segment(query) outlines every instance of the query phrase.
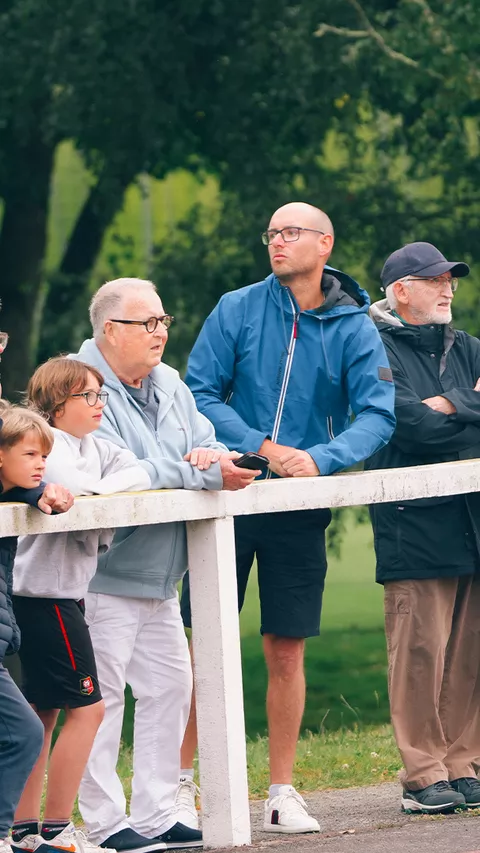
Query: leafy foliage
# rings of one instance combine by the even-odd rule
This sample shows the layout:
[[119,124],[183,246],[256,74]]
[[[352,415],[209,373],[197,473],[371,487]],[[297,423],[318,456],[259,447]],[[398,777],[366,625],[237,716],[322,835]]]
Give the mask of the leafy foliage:
[[[273,211],[280,203],[302,198],[328,210],[339,234],[333,262],[346,268],[374,291],[384,256],[407,240],[426,239],[437,243],[446,254],[476,262],[479,249],[479,72],[480,7],[472,0],[328,0],[320,5],[312,0],[296,5],[286,0],[257,0],[252,4],[197,0],[130,0],[119,9],[113,0],[77,0],[39,4],[33,0],[4,0],[0,4],[0,195],[3,213],[0,240],[2,323],[10,332],[8,389],[22,388],[39,350],[42,356],[72,346],[72,329],[84,330],[76,321],[85,311],[92,273],[107,229],[122,206],[126,189],[141,172],[160,178],[181,165],[198,175],[215,174],[220,190],[216,212],[194,209],[178,231],[155,252],[155,272],[169,307],[182,321],[172,333],[170,348],[175,363],[182,365],[201,320],[224,290],[258,279],[266,270],[265,254],[255,240]],[[57,145],[70,138],[82,154],[90,175],[87,195],[56,270],[45,270],[50,185]],[[459,292],[457,319],[476,333],[479,302],[474,279]],[[116,258],[114,275],[133,272],[126,250]]]

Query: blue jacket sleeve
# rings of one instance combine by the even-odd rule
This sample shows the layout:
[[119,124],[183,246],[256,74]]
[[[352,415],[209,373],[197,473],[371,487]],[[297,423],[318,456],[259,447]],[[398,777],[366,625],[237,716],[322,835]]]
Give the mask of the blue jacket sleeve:
[[42,495],[46,485],[43,481],[39,486],[32,489],[25,489],[20,487],[16,487],[6,492],[2,492],[0,495],[0,500],[4,502],[22,502],[30,505],[36,507],[40,498]]
[[344,357],[344,374],[350,406],[355,417],[349,427],[327,444],[320,444],[307,449],[319,469],[321,475],[328,475],[349,467],[367,458],[387,443],[392,436],[395,426],[394,406],[395,402],[395,391],[387,355],[379,334],[371,320],[365,316],[358,332],[346,347]]
[[[226,403],[234,376],[236,340],[234,331],[229,326],[224,296],[206,320],[189,357],[185,381],[194,395],[199,410],[213,423],[217,439],[231,449],[237,450],[242,453],[248,451],[258,451],[267,434],[252,428]],[[239,329],[243,320],[236,314],[234,329]]]

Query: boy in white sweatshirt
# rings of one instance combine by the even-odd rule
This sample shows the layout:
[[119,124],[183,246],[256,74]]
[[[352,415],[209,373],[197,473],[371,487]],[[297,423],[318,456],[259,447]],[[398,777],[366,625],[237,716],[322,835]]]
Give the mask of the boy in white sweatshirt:
[[[84,617],[83,599],[96,569],[98,552],[109,546],[114,531],[91,530],[24,537],[20,538],[14,570],[14,611],[22,633],[21,657],[25,694],[46,728],[44,746],[25,788],[16,813],[12,834],[12,849],[47,853],[65,850],[75,853],[98,850],[71,824],[71,815],[81,778],[104,711],[90,636]],[[100,425],[109,393],[102,391],[103,377],[99,371],[80,362],[60,357],[52,359],[37,369],[28,386],[28,401],[48,419],[55,436],[53,449],[47,461],[47,477],[68,487],[74,495],[108,494],[121,491],[150,489],[150,478],[133,453],[92,434]],[[65,710],[65,721],[50,756],[45,811],[40,835],[39,817],[42,792],[53,732],[60,708]]]

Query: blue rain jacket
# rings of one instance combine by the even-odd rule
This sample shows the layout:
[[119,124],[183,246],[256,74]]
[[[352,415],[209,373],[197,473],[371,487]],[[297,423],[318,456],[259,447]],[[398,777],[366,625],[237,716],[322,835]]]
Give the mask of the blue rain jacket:
[[388,442],[395,426],[394,407],[394,386],[387,356],[378,332],[368,315],[369,295],[349,275],[327,266],[322,281],[326,301],[316,310],[300,311],[291,291],[272,274],[263,281],[225,294],[205,322],[189,358],[186,381],[195,397],[198,408],[214,425],[218,441],[239,452],[258,451],[265,438],[309,452],[324,476],[349,467],[370,456]]

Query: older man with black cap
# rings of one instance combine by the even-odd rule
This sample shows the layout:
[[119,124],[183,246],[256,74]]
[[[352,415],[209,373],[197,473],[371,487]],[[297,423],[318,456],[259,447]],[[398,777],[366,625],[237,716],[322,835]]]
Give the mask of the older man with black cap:
[[[480,765],[480,493],[430,498],[371,506],[377,562],[376,577],[384,586],[385,619],[389,664],[388,676],[392,723],[404,766],[402,808],[408,812],[437,812],[480,805],[480,785],[476,775]],[[386,260],[381,276],[386,298],[372,306],[371,315],[378,328],[387,351],[395,385],[397,426],[392,440],[369,459],[366,468],[396,468],[480,457],[480,341],[451,327],[451,304],[460,278],[469,274],[469,267],[463,262],[449,262],[433,245],[417,241],[396,251]]]

